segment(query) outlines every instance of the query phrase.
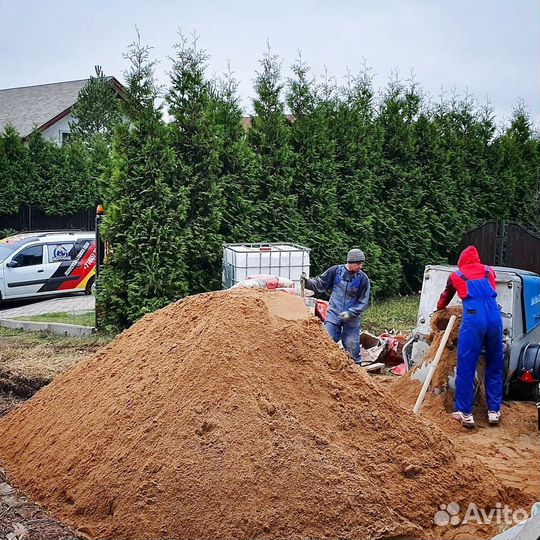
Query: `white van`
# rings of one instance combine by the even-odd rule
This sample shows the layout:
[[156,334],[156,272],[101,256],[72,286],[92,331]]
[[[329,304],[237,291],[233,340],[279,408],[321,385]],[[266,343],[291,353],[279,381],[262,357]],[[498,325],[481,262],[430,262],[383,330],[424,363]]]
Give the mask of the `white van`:
[[79,291],[91,294],[95,280],[96,250],[95,234],[92,232],[76,231],[64,232],[33,232],[20,234],[0,240],[0,301],[22,298],[27,298]]

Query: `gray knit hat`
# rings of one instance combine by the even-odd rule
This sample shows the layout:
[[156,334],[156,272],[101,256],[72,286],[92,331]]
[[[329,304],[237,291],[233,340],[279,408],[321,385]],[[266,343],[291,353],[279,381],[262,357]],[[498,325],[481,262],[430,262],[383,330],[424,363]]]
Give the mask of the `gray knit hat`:
[[365,262],[365,256],[363,252],[359,249],[352,249],[348,252],[347,259],[347,263],[361,263]]

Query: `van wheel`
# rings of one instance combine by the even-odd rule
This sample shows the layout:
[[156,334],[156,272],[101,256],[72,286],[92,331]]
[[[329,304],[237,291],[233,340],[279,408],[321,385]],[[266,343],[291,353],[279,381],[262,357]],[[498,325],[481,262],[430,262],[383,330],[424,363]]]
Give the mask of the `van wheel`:
[[87,283],[85,290],[85,294],[88,295],[95,294],[95,277],[92,277]]

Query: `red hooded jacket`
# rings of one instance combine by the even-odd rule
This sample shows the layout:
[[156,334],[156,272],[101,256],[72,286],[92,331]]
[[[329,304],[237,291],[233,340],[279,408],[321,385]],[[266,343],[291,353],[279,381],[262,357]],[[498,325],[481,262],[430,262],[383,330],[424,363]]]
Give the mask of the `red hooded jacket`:
[[[458,268],[467,279],[471,280],[480,279],[486,276],[486,266],[481,263],[477,249],[473,246],[468,246],[461,254],[458,261]],[[446,287],[441,295],[437,304],[437,309],[440,310],[445,308],[450,303],[456,292],[461,299],[467,298],[467,287],[466,282],[458,276],[456,272],[453,272],[448,279]],[[489,281],[493,289],[496,290],[495,273],[493,269],[489,266]]]

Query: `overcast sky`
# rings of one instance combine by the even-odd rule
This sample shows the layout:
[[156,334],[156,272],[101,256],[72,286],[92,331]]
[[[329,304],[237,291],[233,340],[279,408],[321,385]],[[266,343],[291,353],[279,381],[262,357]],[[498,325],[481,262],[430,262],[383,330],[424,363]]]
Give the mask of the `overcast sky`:
[[135,36],[135,24],[140,28],[143,42],[154,47],[153,53],[160,62],[157,72],[160,83],[167,84],[168,59],[179,28],[188,33],[194,30],[200,35],[199,43],[211,56],[208,73],[223,73],[229,60],[240,86],[244,107],[249,114],[253,80],[268,39],[273,51],[282,57],[285,77],[299,50],[315,74],[325,71],[342,81],[348,70],[354,73],[360,69],[364,58],[373,70],[376,88],[383,87],[394,68],[406,79],[413,68],[417,80],[424,90],[435,97],[444,89],[450,91],[454,88],[461,93],[467,90],[482,103],[488,95],[500,122],[507,119],[518,100],[522,100],[538,125],[540,109],[540,1],[533,0],[190,0],[0,0],[0,89],[87,78],[96,64],[102,65],[105,72],[122,80],[127,65],[122,55]]

